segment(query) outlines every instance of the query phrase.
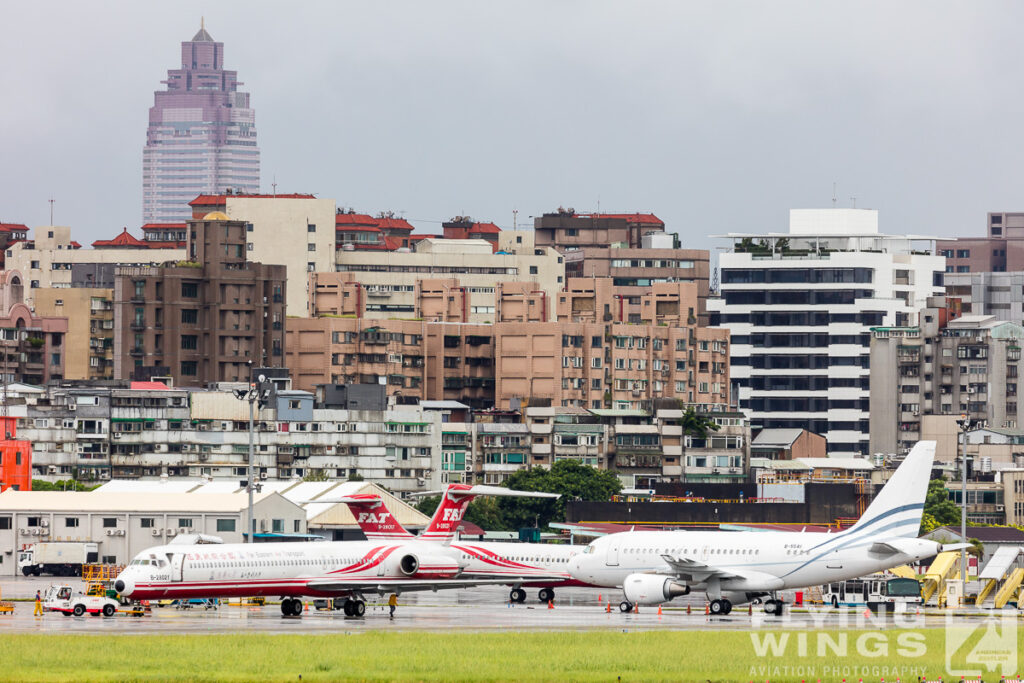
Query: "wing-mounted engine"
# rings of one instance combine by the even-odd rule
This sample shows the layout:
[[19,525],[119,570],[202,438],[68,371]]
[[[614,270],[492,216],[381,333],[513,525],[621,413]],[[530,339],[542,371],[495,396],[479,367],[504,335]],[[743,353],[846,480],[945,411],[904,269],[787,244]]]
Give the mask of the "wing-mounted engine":
[[425,579],[448,579],[457,577],[463,572],[463,567],[455,558],[440,554],[417,552],[404,552],[396,558],[395,568],[398,575],[408,578]]
[[676,578],[662,575],[637,573],[628,575],[623,582],[623,590],[626,600],[634,604],[645,605],[656,605],[671,600],[675,597],[686,595],[690,592],[690,587]]

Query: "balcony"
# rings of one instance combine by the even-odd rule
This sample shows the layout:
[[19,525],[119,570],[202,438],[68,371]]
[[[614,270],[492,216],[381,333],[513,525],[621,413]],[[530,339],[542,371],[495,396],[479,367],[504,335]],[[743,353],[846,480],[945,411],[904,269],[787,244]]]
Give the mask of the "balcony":
[[146,325],[144,320],[140,319],[134,319],[130,324],[130,328],[134,331],[140,331],[146,329]]
[[135,356],[143,356],[145,352],[143,347],[139,346],[133,346],[130,351],[130,355]]

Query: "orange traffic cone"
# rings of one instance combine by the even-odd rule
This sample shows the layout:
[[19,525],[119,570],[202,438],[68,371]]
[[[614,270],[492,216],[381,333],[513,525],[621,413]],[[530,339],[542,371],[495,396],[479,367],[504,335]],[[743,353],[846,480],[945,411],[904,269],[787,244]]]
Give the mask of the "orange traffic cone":
[[597,601],[600,603],[602,602],[602,595],[600,594],[599,593]]
[[658,607],[657,614],[659,618],[662,616],[662,607],[660,604]]
[[611,612],[611,603],[609,602],[610,603],[606,603],[606,612],[609,613]]
[[639,605],[638,603],[634,605],[634,613],[639,613]]
[[752,604],[748,605],[748,615],[751,616],[752,616]]
[[549,610],[554,609],[553,601],[549,599],[548,603],[548,607],[547,607]]
[[706,602],[705,611],[705,615],[706,615],[710,614],[709,605],[710,604]]
[[687,609],[686,607],[687,612],[687,616],[691,614],[691,605],[689,604],[687,604]]
[[308,600],[305,604],[305,611],[309,612],[309,603]]

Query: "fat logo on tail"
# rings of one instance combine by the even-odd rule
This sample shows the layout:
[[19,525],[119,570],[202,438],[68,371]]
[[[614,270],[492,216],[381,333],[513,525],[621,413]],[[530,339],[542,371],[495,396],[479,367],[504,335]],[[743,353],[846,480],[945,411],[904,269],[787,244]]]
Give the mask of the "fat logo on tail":
[[371,540],[409,538],[414,537],[393,516],[379,496],[371,494],[356,494],[343,499],[349,508],[367,539]]
[[440,540],[445,543],[449,543],[454,540],[456,532],[465,512],[466,508],[475,496],[466,494],[471,487],[463,484],[450,485],[441,496],[441,500],[429,524],[421,536],[425,539],[432,540]]

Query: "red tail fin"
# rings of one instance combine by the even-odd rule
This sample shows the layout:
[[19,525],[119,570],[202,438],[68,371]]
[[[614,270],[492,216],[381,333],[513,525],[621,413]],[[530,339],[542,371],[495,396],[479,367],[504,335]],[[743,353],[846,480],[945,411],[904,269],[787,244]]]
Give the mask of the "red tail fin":
[[361,529],[369,540],[384,539],[403,539],[414,537],[401,524],[396,521],[393,515],[380,497],[372,494],[353,494],[342,499],[349,507]]
[[433,540],[448,543],[454,540],[456,531],[468,505],[476,497],[459,492],[470,490],[471,486],[463,484],[451,484],[446,490],[429,524],[421,536],[424,540]]

